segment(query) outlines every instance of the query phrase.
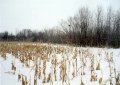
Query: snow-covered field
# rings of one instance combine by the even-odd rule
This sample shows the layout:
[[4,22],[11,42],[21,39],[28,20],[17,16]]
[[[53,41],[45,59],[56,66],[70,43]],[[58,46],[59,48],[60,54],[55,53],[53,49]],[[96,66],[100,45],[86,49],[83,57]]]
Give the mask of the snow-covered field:
[[87,47],[77,47],[61,45],[42,44],[34,43],[35,44],[28,43],[30,44],[22,43],[0,43],[0,85],[110,85],[110,83],[114,85],[120,85],[120,49],[97,48]]

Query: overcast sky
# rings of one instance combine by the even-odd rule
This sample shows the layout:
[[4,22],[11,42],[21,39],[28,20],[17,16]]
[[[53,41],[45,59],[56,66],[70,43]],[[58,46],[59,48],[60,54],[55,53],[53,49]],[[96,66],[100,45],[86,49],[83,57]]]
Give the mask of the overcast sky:
[[110,6],[114,9],[116,9],[120,8],[120,0],[0,0],[0,32],[2,32],[6,30],[14,33],[19,30],[23,29],[28,28],[35,30],[41,30],[42,28],[56,26],[61,20],[62,19],[66,20],[69,16],[72,16],[77,13],[78,9],[82,6],[87,6],[91,9],[93,9],[97,7],[97,5],[102,5],[105,9],[109,6]]

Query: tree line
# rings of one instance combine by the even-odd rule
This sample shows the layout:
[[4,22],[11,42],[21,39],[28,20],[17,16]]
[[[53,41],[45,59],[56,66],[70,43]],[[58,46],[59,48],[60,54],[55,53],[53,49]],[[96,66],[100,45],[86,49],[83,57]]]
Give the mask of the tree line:
[[53,28],[46,29],[43,31],[33,31],[29,29],[24,29],[20,31],[14,35],[9,33],[6,31],[2,33],[0,33],[0,40],[3,41],[26,41],[37,42],[35,41],[42,42],[47,42],[63,44],[71,44],[83,46],[88,46],[105,47],[103,46],[119,48],[120,46],[120,9],[116,10],[114,10],[110,7],[106,10],[102,10],[104,9],[100,6],[99,5],[95,11],[88,10],[90,9],[87,7],[83,7],[79,9],[78,13],[71,17],[70,17],[66,20],[61,20],[59,26],[51,27]]

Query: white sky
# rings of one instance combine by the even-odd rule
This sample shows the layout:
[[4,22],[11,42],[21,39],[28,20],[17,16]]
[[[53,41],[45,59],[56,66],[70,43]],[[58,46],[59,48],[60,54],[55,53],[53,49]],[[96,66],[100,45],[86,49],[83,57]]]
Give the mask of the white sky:
[[15,32],[17,31],[25,28],[29,28],[33,30],[41,30],[42,28],[56,26],[61,20],[62,19],[66,20],[69,16],[72,16],[77,13],[79,8],[82,6],[87,6],[91,9],[93,9],[97,7],[97,5],[102,5],[105,10],[108,6],[112,5],[110,6],[114,9],[116,9],[120,8],[120,0],[0,0],[0,32],[2,32],[6,30],[10,32],[16,33]]

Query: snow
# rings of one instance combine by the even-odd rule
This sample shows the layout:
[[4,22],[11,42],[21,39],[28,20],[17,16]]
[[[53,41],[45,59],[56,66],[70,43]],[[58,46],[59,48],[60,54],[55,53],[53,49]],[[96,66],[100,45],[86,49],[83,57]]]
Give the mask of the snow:
[[[60,53],[56,53],[54,52],[49,55],[50,57],[55,54],[55,56],[57,60],[58,64],[56,68],[57,74],[57,81],[55,81],[54,74],[53,70],[54,68],[51,63],[51,58],[49,62],[47,60],[46,67],[46,78],[47,78],[49,73],[51,73],[52,78],[53,82],[53,85],[62,85],[62,80],[60,80],[60,62],[63,58],[63,57],[67,58],[68,56],[68,60],[66,62],[67,71],[65,71],[69,74],[66,77],[66,82],[64,82],[64,85],[67,85],[67,82],[70,81],[70,85],[80,85],[81,81],[81,68],[82,64],[80,56],[86,57],[84,56],[87,55],[86,60],[84,60],[84,61],[86,65],[84,69],[85,75],[82,76],[82,81],[84,84],[85,85],[100,85],[99,82],[99,78],[102,77],[103,79],[102,83],[106,85],[109,85],[109,81],[106,81],[110,78],[109,75],[110,75],[109,68],[109,64],[106,59],[106,55],[107,51],[109,56],[113,51],[113,57],[114,63],[111,63],[112,68],[113,68],[115,64],[115,66],[117,73],[120,73],[120,49],[115,49],[101,48],[83,47],[77,47],[77,51],[75,51],[75,49],[76,47],[63,46],[59,46],[69,49],[73,49],[67,51],[65,55],[65,52],[64,54]],[[6,60],[2,57],[0,57],[0,85],[22,85],[21,81],[18,80],[18,74],[21,74],[26,76],[28,81],[31,80],[31,85],[34,85],[34,79],[35,69],[34,62],[32,61],[30,61],[30,67],[27,67],[23,65],[24,64],[20,62],[20,60],[11,54],[8,54],[7,52],[7,56]],[[95,63],[94,66],[95,69],[98,63],[97,61],[100,61],[100,70],[96,70],[94,71],[97,76],[97,81],[90,81],[90,77],[91,73],[90,72],[90,68],[91,62],[89,56],[95,56],[92,58],[96,61],[93,62]],[[72,58],[76,53],[77,59],[77,61],[78,67],[77,68],[78,72],[76,77],[75,75],[74,79],[72,74],[74,70],[76,71],[75,67],[73,68],[73,62],[75,62],[76,62],[74,58],[73,60]],[[15,62],[16,68],[15,74],[13,74],[13,72],[11,69],[12,62]],[[43,85],[42,81],[43,77],[43,74],[41,78],[42,79],[38,79],[37,84],[38,85]],[[39,66],[43,69],[43,62],[42,60],[40,64],[39,62]],[[44,85],[52,85],[50,82],[48,83],[44,83]],[[113,83],[113,85],[115,85],[115,79],[112,79]],[[86,51],[85,54],[82,54],[83,51]],[[114,73],[112,74],[113,78],[115,76]],[[55,46],[52,47],[60,47],[55,45]],[[70,68],[69,65],[69,61],[70,63]],[[112,71],[113,73],[113,70]],[[75,74],[76,76],[76,73]],[[75,63],[74,64],[75,65]]]

